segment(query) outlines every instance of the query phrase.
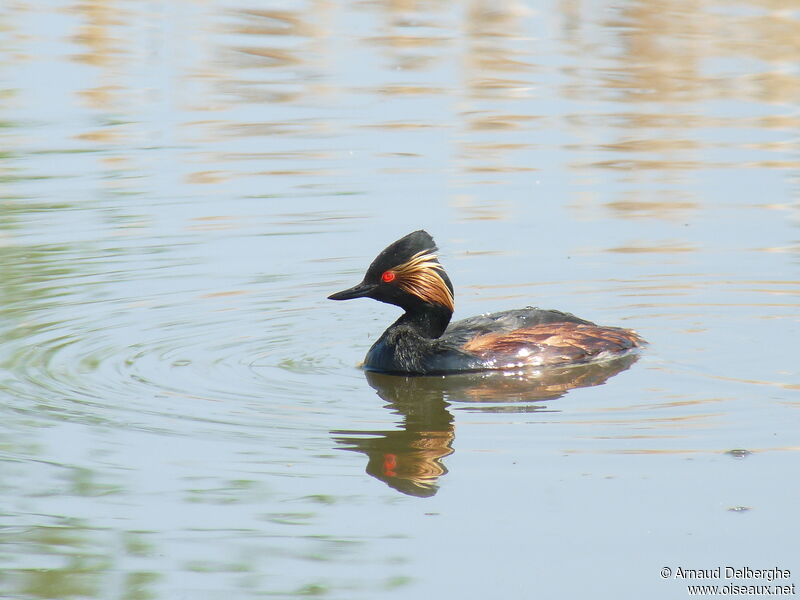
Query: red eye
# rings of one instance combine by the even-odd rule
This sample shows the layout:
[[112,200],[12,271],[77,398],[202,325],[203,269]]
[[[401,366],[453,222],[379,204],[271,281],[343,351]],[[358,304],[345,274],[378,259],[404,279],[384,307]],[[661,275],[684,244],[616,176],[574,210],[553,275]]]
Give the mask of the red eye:
[[395,273],[391,270],[387,270],[382,274],[381,279],[383,282],[388,283],[393,281],[396,277]]

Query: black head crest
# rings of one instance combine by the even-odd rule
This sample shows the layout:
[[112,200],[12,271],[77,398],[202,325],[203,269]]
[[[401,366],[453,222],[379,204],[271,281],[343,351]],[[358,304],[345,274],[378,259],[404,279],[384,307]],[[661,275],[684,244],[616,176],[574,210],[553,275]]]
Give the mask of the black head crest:
[[399,239],[388,246],[374,259],[367,271],[366,279],[378,278],[386,271],[408,262],[417,254],[422,253],[435,256],[437,249],[435,242],[430,234],[423,230],[417,230]]
[[374,259],[367,271],[363,281],[355,287],[330,295],[329,299],[342,300],[360,297],[370,297],[380,301],[398,305],[408,310],[419,302],[443,306],[451,312],[454,310],[454,297],[452,284],[436,256],[437,247],[432,237],[425,230],[418,230],[399,239],[388,246]]

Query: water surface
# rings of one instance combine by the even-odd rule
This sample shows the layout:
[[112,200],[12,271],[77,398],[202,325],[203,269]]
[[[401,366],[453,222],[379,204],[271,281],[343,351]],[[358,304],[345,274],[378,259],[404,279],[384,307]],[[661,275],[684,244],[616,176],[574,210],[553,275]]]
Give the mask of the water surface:
[[[682,596],[687,582],[661,579],[660,568],[780,567],[797,574],[796,477],[800,392],[796,342],[800,333],[800,214],[798,210],[799,12],[775,2],[353,2],[75,2],[7,3],[0,11],[0,336],[0,596],[11,598],[328,598]],[[398,378],[366,375],[355,366],[398,311],[371,301],[328,303],[326,295],[357,282],[377,251],[409,231],[423,227],[434,235],[456,290],[457,317],[529,305],[566,310],[600,323],[636,328],[651,344],[637,361],[521,377]]]

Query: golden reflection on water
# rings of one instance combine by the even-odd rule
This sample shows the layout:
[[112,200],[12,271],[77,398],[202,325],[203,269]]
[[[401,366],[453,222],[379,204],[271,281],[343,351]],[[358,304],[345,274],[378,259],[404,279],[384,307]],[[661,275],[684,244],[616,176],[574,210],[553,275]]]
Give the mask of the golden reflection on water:
[[[141,107],[172,112],[179,141],[199,138],[214,147],[226,136],[261,138],[264,147],[275,148],[279,138],[328,136],[337,132],[336,114],[387,99],[386,111],[367,111],[354,125],[398,134],[417,131],[423,148],[427,129],[450,131],[457,148],[453,166],[472,183],[502,183],[520,177],[531,186],[546,159],[537,145],[566,123],[572,138],[560,136],[554,142],[569,152],[568,163],[575,171],[619,171],[622,178],[635,177],[641,187],[665,174],[726,166],[797,170],[800,160],[790,157],[793,141],[753,138],[752,131],[793,134],[800,124],[795,108],[800,100],[798,15],[778,4],[754,0],[733,7],[721,0],[703,3],[675,0],[664,5],[638,0],[610,8],[564,1],[540,12],[521,2],[495,3],[366,2],[352,6],[319,0],[301,8],[272,8],[246,1],[232,8],[215,4],[185,3],[174,7],[190,44],[178,47],[166,28],[148,26],[159,11],[129,3],[75,2],[66,10],[76,21],[66,40],[77,47],[70,60],[96,70],[75,93],[94,111],[135,117]],[[669,186],[642,200],[635,190],[609,202],[608,208],[619,218],[670,218],[696,208],[697,200]],[[341,172],[314,149],[294,150],[297,164],[287,168],[276,152],[271,160],[280,164],[253,173],[267,181],[284,173],[325,180]],[[157,127],[157,123],[123,123],[126,119],[77,132],[76,139],[101,148],[122,147],[143,136],[142,126]],[[186,179],[193,184],[218,186],[243,168],[233,153],[210,152]],[[419,120],[420,111],[405,110],[417,99],[452,102],[446,119]],[[336,29],[354,11],[366,11],[376,24],[348,35]],[[366,81],[344,67],[354,52],[364,63]],[[716,139],[711,130],[723,127],[742,134],[734,141]],[[563,52],[564,64],[550,65],[542,58]],[[485,206],[486,218],[508,219],[492,206]],[[222,118],[204,123],[197,115],[212,110]],[[772,114],[747,113],[754,106],[773,107]],[[564,100],[579,110],[553,111]],[[374,154],[392,149],[391,134]],[[419,164],[387,172],[415,173]],[[230,172],[220,168],[220,154],[228,157]],[[742,150],[739,158],[713,150]],[[557,34],[549,40],[542,31],[555,26]],[[260,106],[259,118],[252,120],[252,107]]]
[[[795,105],[800,97],[800,78],[794,67],[798,50],[798,14],[758,1],[741,4],[742,12],[730,10],[729,2],[671,2],[666,6],[640,1],[622,5],[614,18],[604,21],[607,29],[617,32],[619,43],[612,47],[619,52],[609,57],[608,63],[587,76],[586,70],[569,87],[567,95],[583,99],[597,92],[594,82],[598,81],[611,99],[632,107],[630,112],[605,115],[618,123],[614,142],[589,147],[626,156],[576,165],[598,168],[650,170],[689,170],[730,163],[711,162],[700,151],[718,144],[714,139],[697,139],[704,128],[764,129],[797,127],[796,114],[759,116],[712,114],[703,103],[718,101],[765,104],[780,108]],[[750,163],[753,167],[798,168],[800,161],[785,160]],[[590,51],[590,46],[575,36],[572,41]],[[767,145],[761,149],[779,150],[780,146]],[[747,142],[737,145],[746,149]]]

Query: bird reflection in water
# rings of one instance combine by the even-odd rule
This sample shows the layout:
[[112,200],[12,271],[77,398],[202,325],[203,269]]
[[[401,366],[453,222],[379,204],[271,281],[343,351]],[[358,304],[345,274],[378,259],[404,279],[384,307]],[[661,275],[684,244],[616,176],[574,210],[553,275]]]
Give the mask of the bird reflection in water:
[[448,408],[453,403],[465,403],[464,408],[489,412],[542,412],[553,411],[541,402],[558,398],[571,389],[599,385],[618,373],[627,369],[638,359],[638,355],[630,354],[611,361],[514,373],[490,371],[442,376],[400,376],[366,372],[367,381],[387,403],[387,408],[403,417],[402,430],[339,430],[331,432],[340,449],[361,452],[368,456],[366,472],[404,494],[420,497],[432,497],[438,490],[438,479],[448,472],[442,460],[453,452],[454,430],[453,417]]

